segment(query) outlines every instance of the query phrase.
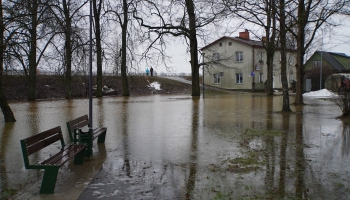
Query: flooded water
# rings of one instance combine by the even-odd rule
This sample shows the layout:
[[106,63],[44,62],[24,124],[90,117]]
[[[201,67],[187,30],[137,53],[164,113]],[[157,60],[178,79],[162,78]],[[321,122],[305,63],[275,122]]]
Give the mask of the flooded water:
[[[291,105],[292,113],[288,114],[279,112],[282,107],[282,96],[267,97],[263,94],[237,93],[221,95],[206,95],[205,100],[188,96],[170,96],[110,97],[94,100],[93,111],[93,126],[104,126],[108,127],[105,146],[107,153],[104,164],[98,173],[99,179],[95,179],[80,196],[80,199],[166,199],[350,199],[350,144],[349,135],[350,125],[336,119],[341,113],[340,109],[331,101],[312,98],[303,98],[306,105],[298,107]],[[31,170],[24,169],[19,140],[55,126],[62,126],[66,141],[69,141],[65,122],[88,113],[88,99],[77,100],[41,101],[36,102],[14,103],[10,105],[18,121],[14,123],[0,122],[0,152],[1,188],[21,189],[32,182],[41,180],[41,174]]]

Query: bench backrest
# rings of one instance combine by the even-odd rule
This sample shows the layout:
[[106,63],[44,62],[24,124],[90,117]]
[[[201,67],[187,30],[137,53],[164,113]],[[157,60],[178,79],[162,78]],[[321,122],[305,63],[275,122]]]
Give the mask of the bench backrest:
[[66,123],[67,125],[68,130],[70,139],[72,143],[74,141],[73,137],[74,131],[75,129],[79,129],[85,126],[89,126],[89,122],[88,115],[84,115],[84,116],[79,117],[70,121]]
[[60,140],[62,148],[65,144],[63,138],[62,131],[60,126],[57,126],[57,127],[50,129],[30,137],[20,140],[22,151],[23,156],[26,169],[30,167],[28,156],[39,151],[44,148]]

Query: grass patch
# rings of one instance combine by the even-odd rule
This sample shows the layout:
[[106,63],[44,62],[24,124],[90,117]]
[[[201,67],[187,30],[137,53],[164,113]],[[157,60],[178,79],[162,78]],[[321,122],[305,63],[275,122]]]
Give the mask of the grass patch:
[[248,136],[254,137],[267,136],[281,136],[285,133],[284,131],[274,130],[259,130],[247,128],[247,130],[246,128],[243,134],[244,134]]
[[2,188],[1,191],[0,198],[1,200],[10,199],[10,197],[14,195],[17,191],[17,190],[9,188]]

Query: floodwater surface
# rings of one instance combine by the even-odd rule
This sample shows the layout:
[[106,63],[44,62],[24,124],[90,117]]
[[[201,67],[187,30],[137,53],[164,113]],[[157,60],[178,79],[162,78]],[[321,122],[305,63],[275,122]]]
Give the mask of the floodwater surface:
[[[173,96],[161,95],[130,97],[109,97],[93,100],[93,127],[104,126],[108,127],[105,146],[106,154],[103,166],[78,199],[239,199],[350,199],[350,159],[349,125],[335,118],[341,114],[340,110],[332,101],[307,97],[304,98],[305,106],[291,106],[292,113],[281,113],[282,103],[282,96],[269,97],[264,94],[238,93],[233,94],[217,95],[206,95],[205,99],[177,95]],[[37,171],[24,169],[19,140],[56,126],[62,126],[65,141],[69,141],[65,122],[88,113],[88,99],[66,100],[13,103],[10,105],[18,122],[12,123],[0,122],[1,192],[19,191],[33,181],[40,181],[42,174]],[[49,151],[39,155],[38,158],[48,156]]]

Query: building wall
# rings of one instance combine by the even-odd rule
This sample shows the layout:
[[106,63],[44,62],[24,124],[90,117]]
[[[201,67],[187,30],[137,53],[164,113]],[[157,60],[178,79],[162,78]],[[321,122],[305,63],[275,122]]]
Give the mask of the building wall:
[[[304,70],[305,72],[309,71],[313,69],[313,61],[321,61],[321,55],[316,53],[311,57],[310,57],[304,65]],[[334,69],[333,68],[326,60],[322,59],[322,66],[325,67],[329,67],[330,69]]]
[[[205,84],[218,87],[220,88],[236,90],[251,90],[254,81],[256,91],[257,90],[263,90],[267,76],[266,53],[264,49],[255,47],[229,39],[223,39],[203,50],[205,54],[205,74],[204,78]],[[283,88],[279,78],[281,70],[280,69],[280,55],[278,51],[275,56],[275,64],[274,69],[275,79],[274,88]],[[291,69],[295,79],[296,74],[295,67],[290,67],[295,65],[296,60],[294,56],[293,62],[287,69],[287,78],[290,79],[290,71]],[[243,52],[243,62],[236,62],[236,53],[241,51]],[[242,74],[243,79],[243,83],[237,83],[236,74],[238,73]],[[214,75],[220,75],[220,83],[214,83]],[[219,53],[220,57],[219,61],[214,61],[214,53]],[[250,76],[252,71],[254,72],[254,77]],[[260,74],[262,74],[262,80],[260,80]],[[233,42],[230,46],[229,42]],[[288,56],[292,54],[288,54]]]

